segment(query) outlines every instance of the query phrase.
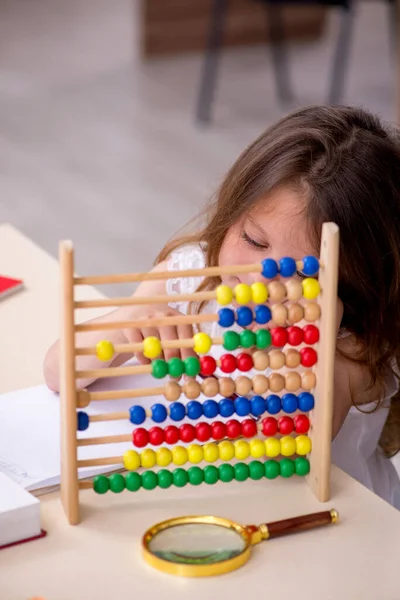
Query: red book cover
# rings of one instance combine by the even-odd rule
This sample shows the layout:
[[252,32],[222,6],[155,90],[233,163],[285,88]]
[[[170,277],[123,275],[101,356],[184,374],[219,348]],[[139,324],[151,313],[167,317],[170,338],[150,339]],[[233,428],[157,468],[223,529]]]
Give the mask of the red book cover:
[[23,281],[16,279],[0,275],[0,300],[5,297],[19,290],[23,287]]

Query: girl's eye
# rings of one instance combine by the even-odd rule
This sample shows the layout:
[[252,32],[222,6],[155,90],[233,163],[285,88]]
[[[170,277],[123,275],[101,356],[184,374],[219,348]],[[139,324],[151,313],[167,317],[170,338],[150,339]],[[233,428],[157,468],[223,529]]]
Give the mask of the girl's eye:
[[264,250],[268,249],[269,245],[260,243],[253,239],[243,230],[241,234],[242,239],[251,246],[259,250]]

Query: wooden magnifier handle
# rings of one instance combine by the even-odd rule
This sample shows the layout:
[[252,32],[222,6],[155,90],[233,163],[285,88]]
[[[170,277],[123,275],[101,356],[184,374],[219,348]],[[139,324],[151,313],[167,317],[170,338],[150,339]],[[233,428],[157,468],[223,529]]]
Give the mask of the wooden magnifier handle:
[[287,519],[265,524],[259,528],[263,530],[263,538],[268,539],[316,528],[322,526],[336,523],[338,519],[338,514],[336,510],[332,509],[333,510],[315,513]]

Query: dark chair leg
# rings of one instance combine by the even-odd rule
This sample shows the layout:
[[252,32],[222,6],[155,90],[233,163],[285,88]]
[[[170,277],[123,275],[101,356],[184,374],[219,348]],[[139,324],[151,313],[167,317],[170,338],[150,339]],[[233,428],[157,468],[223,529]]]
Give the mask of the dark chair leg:
[[328,99],[329,104],[334,105],[340,103],[343,93],[345,74],[347,66],[352,34],[353,16],[352,11],[350,7],[341,8],[339,31],[338,38],[334,55],[332,74]]
[[208,33],[207,45],[203,63],[199,94],[198,97],[196,114],[198,122],[205,123],[210,122],[211,114],[211,107],[215,90],[218,63],[222,46],[223,34],[227,10],[227,0],[213,0]]
[[286,104],[293,101],[293,95],[290,84],[287,49],[285,42],[283,12],[282,6],[278,5],[272,5],[269,1],[264,1],[266,12],[272,63],[275,75],[278,97],[281,102]]

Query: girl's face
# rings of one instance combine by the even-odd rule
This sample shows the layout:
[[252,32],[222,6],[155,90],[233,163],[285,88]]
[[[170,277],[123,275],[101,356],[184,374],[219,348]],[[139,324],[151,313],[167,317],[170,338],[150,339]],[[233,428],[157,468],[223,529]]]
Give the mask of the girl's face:
[[[278,260],[283,257],[288,256],[300,261],[306,255],[316,255],[320,252],[312,246],[307,230],[307,223],[303,214],[306,200],[300,194],[289,188],[283,188],[271,194],[266,202],[262,202],[228,231],[220,251],[219,260],[219,265],[223,266],[256,263],[268,257]],[[223,276],[223,282],[233,287],[237,282],[250,284],[262,278],[261,273],[236,276]]]

